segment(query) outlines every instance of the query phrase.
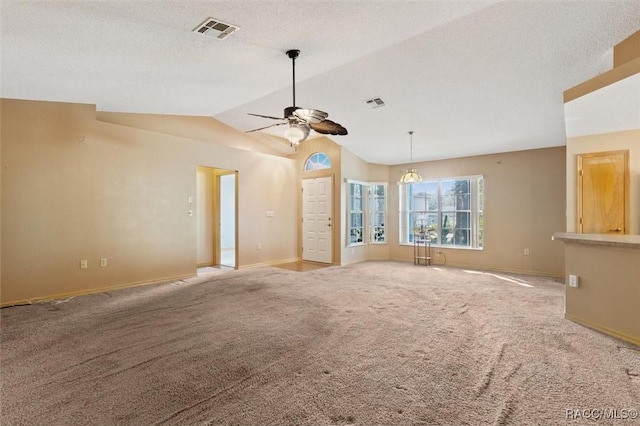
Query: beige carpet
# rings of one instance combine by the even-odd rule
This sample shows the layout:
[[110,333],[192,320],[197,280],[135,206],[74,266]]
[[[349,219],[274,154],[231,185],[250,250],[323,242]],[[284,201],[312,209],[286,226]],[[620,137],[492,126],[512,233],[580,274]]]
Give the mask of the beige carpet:
[[[2,308],[1,381],[2,425],[386,425],[518,425],[595,424],[591,421],[566,419],[566,409],[640,409],[640,349],[563,319],[563,285],[545,278],[465,272],[459,269],[417,266],[391,262],[371,262],[344,267],[330,267],[302,273],[275,268],[233,271],[168,284],[149,286],[29,306]],[[638,424],[638,420],[601,421],[596,424]]]

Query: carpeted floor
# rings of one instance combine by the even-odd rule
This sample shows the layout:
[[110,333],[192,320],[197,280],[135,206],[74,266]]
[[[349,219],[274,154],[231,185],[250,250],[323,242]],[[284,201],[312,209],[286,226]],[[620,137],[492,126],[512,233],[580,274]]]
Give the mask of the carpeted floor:
[[[593,331],[563,319],[563,285],[546,278],[483,273],[389,262],[371,262],[299,272],[269,267],[202,276],[188,280],[31,305],[2,309],[1,378],[2,425],[383,425],[519,425],[594,424],[591,420],[569,420],[566,410],[613,409],[640,409],[640,348]],[[596,424],[638,424],[638,420],[616,420]]]

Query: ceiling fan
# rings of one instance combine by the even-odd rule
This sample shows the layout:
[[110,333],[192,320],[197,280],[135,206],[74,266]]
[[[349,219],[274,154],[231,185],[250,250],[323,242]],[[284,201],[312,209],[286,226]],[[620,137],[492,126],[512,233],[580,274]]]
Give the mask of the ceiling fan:
[[276,120],[282,120],[282,122],[259,128],[248,131],[247,133],[258,131],[277,126],[286,125],[290,125],[285,132],[285,136],[290,142],[292,146],[297,145],[308,137],[310,130],[314,130],[319,133],[323,134],[340,135],[348,135],[347,129],[337,123],[327,119],[328,113],[318,110],[301,108],[296,106],[295,91],[295,60],[299,55],[300,51],[296,49],[286,51],[287,56],[292,60],[293,82],[293,105],[284,109],[284,117],[278,117],[248,113],[249,115]]

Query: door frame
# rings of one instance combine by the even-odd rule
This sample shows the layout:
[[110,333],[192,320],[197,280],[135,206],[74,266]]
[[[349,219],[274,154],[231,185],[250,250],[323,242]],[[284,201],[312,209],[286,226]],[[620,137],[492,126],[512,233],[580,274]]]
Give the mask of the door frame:
[[[239,228],[238,221],[239,213],[238,209],[239,203],[239,174],[237,170],[224,169],[219,167],[204,165],[196,165],[196,193],[195,200],[197,204],[203,201],[199,198],[197,188],[197,178],[198,168],[212,169],[213,179],[212,210],[211,221],[213,222],[211,239],[212,247],[212,256],[213,266],[221,266],[221,238],[220,226],[221,228],[220,176],[234,174],[235,176],[235,212],[234,210],[235,220],[234,238],[235,240],[235,262],[234,269],[239,269]],[[196,256],[195,265],[196,269],[200,267],[210,266],[206,264],[198,264],[198,248],[196,248]],[[196,233],[199,229],[196,225]]]
[[222,176],[235,175],[234,182],[234,248],[235,256],[234,265],[234,269],[238,269],[238,194],[238,171],[216,168],[215,176],[216,180],[215,205],[214,210],[214,219],[217,226],[217,238],[215,238],[214,249],[214,253],[215,261],[218,266],[228,266],[221,263],[221,239],[222,235],[221,230],[222,223],[221,219],[222,215],[221,192],[221,188],[220,179]]
[[304,226],[303,222],[304,216],[304,207],[303,209],[304,198],[303,189],[305,180],[324,178],[330,178],[331,198],[331,215],[332,219],[331,234],[331,243],[330,247],[331,259],[329,263],[333,265],[336,264],[335,248],[336,240],[336,228],[338,228],[339,222],[336,217],[336,200],[335,177],[333,173],[329,173],[327,174],[320,174],[313,176],[309,176],[301,177],[300,182],[300,191],[299,214],[300,219],[299,224],[300,234],[299,241],[299,257],[300,261],[312,262],[313,261],[304,260],[304,253],[303,249],[304,241]]
[[603,157],[613,155],[623,155],[624,159],[624,225],[623,234],[629,233],[630,227],[630,196],[629,192],[630,184],[629,155],[629,150],[617,150],[613,151],[608,151],[596,152],[577,154],[576,180],[577,184],[576,193],[576,228],[578,233],[583,233],[583,225],[582,221],[583,215],[583,158]]

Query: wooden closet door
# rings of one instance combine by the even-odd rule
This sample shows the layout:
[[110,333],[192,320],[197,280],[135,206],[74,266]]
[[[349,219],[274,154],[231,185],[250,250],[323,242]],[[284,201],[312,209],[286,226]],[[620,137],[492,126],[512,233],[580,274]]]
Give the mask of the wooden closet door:
[[582,233],[617,233],[622,234],[627,232],[627,220],[629,176],[628,165],[628,151],[607,152],[578,155],[578,231]]

